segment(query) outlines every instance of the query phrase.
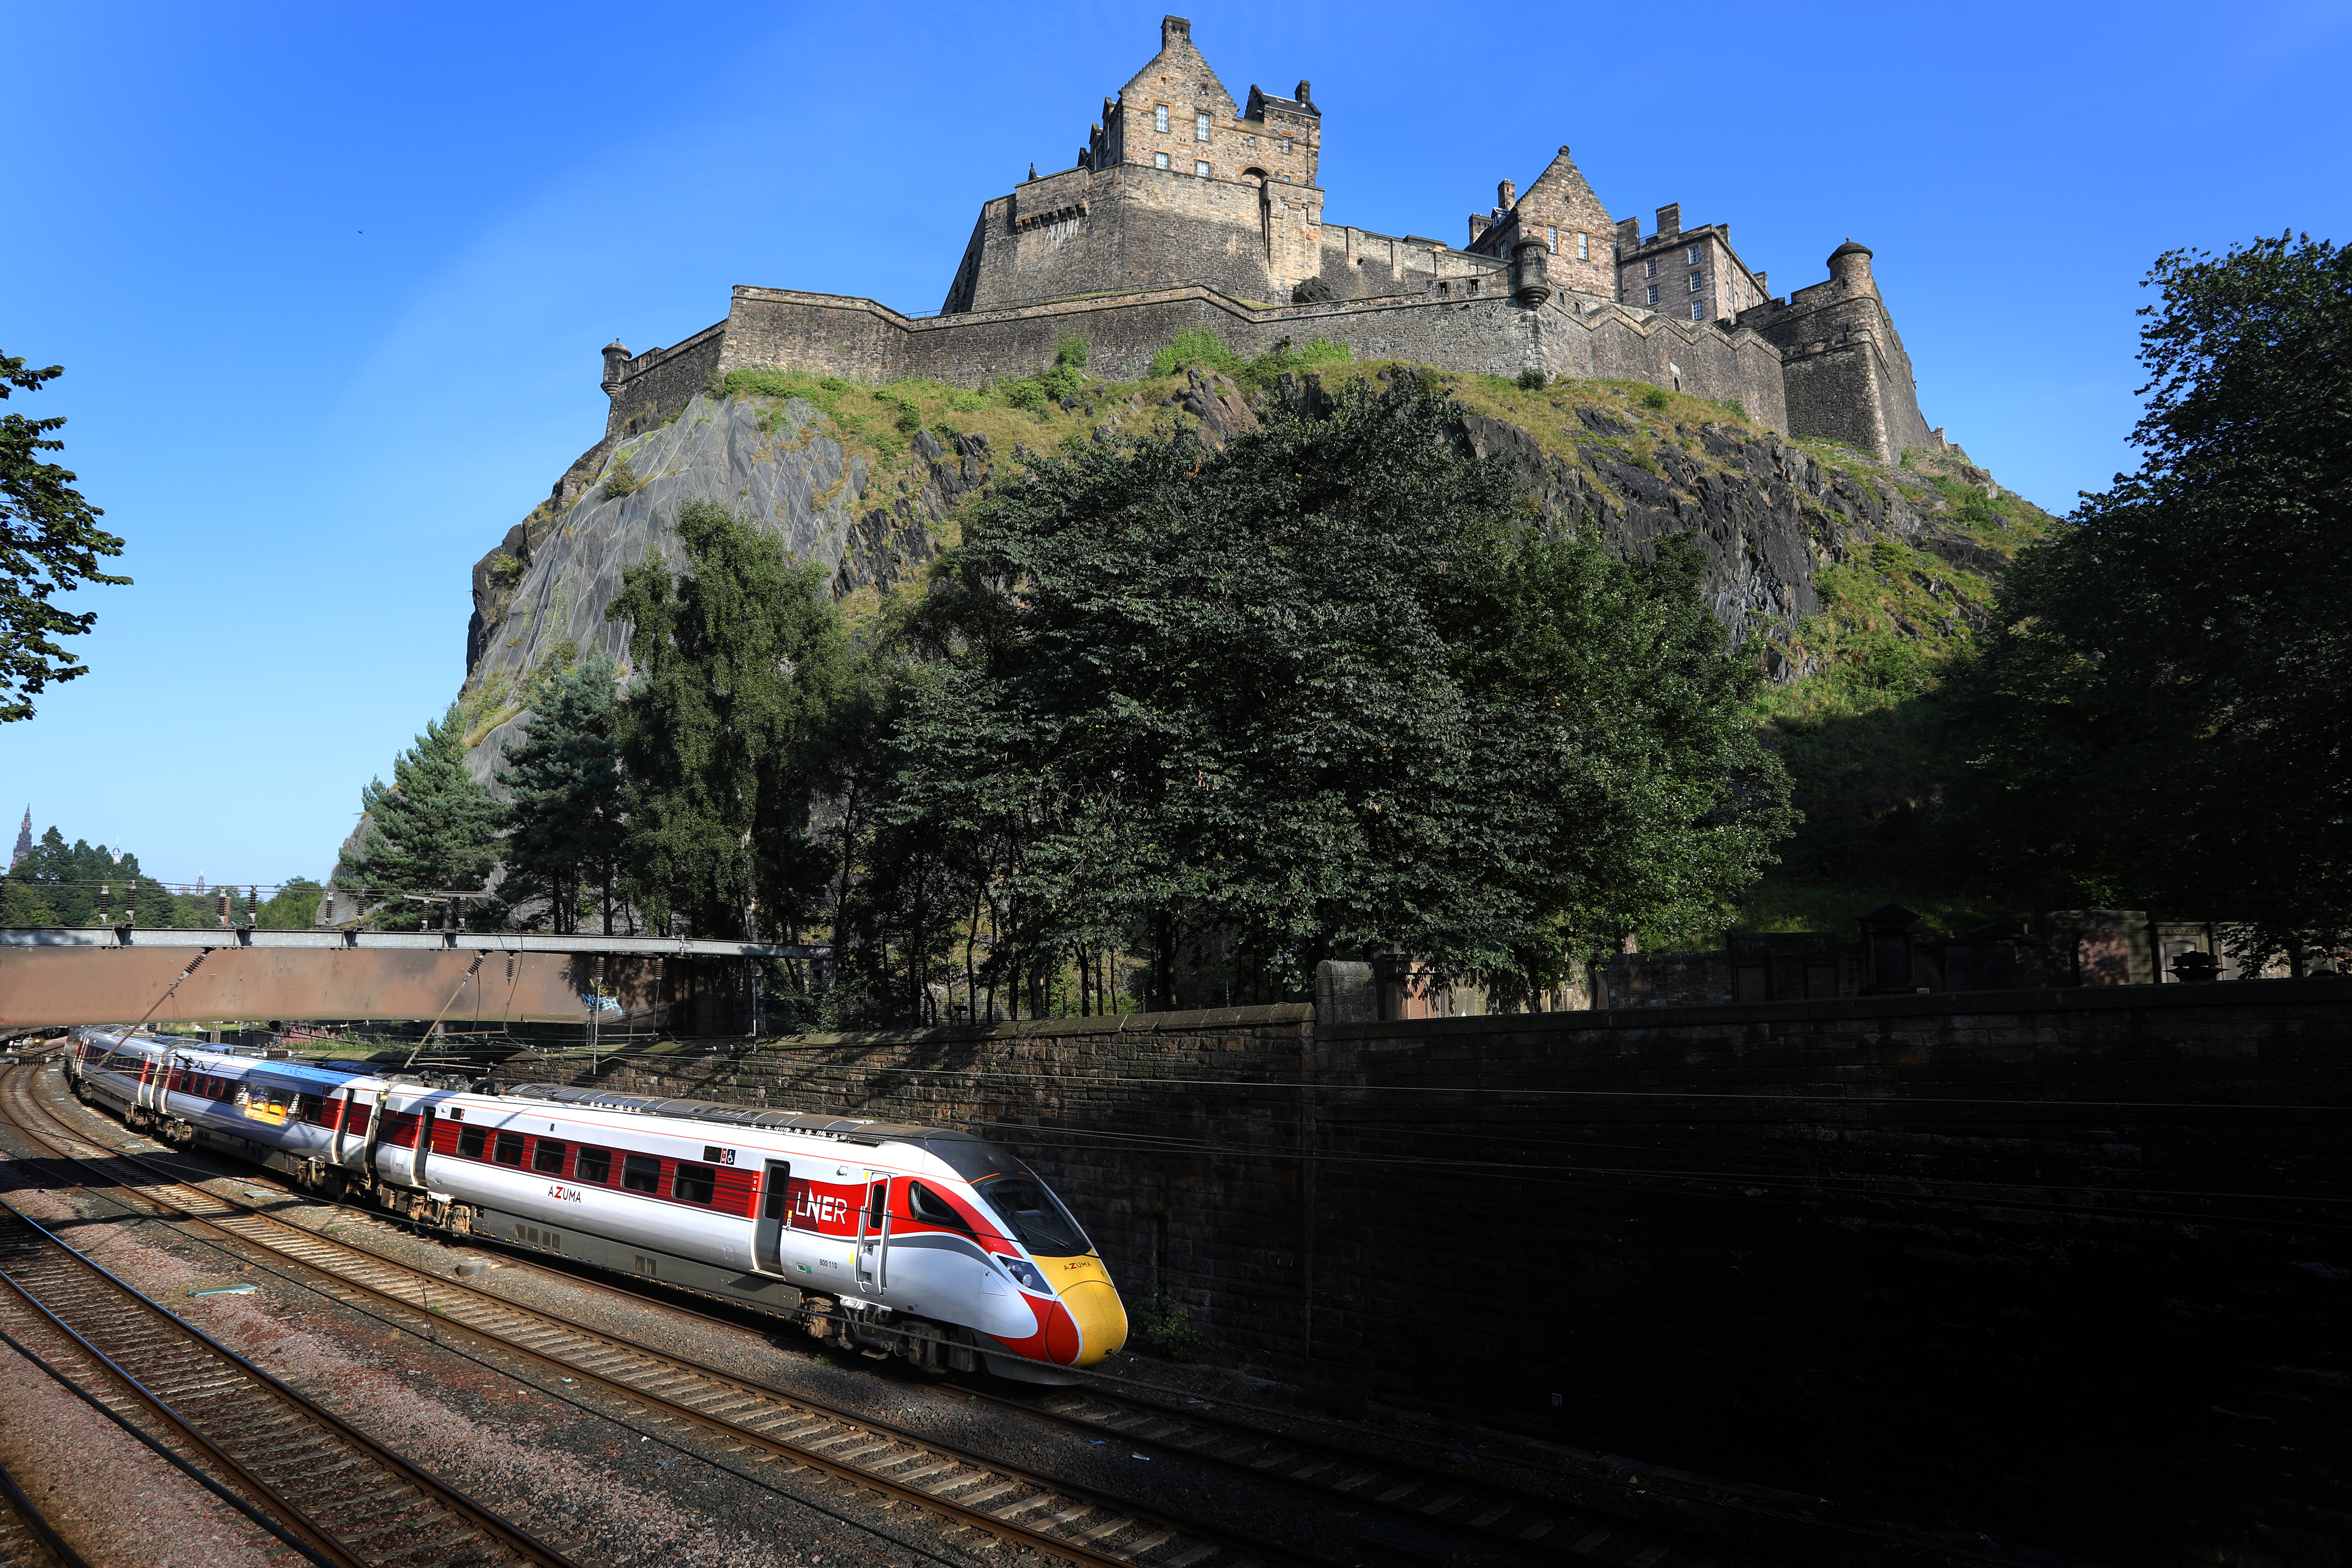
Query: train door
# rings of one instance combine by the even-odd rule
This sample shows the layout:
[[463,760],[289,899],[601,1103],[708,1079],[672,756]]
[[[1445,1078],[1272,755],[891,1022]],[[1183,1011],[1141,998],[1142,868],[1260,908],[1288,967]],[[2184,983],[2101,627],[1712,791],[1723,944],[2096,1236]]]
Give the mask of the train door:
[[426,1168],[436,1114],[434,1106],[428,1105],[424,1108],[414,1153],[411,1160],[410,1179],[412,1184],[420,1188],[426,1185]]
[[887,1258],[889,1229],[888,1177],[870,1174],[866,1205],[860,1217],[856,1256],[856,1279],[860,1293],[878,1293],[887,1289]]
[[782,1255],[782,1233],[788,1221],[791,1203],[789,1162],[767,1162],[761,1184],[761,1205],[755,1227],[754,1266],[758,1271],[781,1275],[786,1271]]

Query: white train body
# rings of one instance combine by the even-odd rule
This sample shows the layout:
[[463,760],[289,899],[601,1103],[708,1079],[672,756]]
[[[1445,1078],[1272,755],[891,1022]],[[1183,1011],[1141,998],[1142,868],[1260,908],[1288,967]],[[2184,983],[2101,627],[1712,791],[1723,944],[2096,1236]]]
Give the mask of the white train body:
[[1059,1200],[1019,1159],[999,1146],[952,1130],[529,1084],[489,1094],[352,1068],[310,1066],[226,1053],[195,1040],[92,1027],[77,1030],[67,1065],[77,1092],[164,1141],[209,1146],[261,1162],[320,1192],[363,1196],[415,1222],[599,1265],[788,1317],[820,1338],[927,1365],[971,1369],[978,1358],[1000,1373],[1036,1380],[1096,1363],[1125,1342],[1125,1310],[1097,1254]]

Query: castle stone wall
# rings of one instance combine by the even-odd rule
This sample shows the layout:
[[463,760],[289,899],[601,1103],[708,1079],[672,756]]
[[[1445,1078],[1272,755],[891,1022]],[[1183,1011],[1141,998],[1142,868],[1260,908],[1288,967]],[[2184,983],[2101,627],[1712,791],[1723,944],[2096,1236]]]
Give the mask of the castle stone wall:
[[641,433],[678,411],[719,372],[727,342],[727,322],[721,321],[668,348],[650,350],[626,362],[619,385],[612,389],[607,428],[607,440]]
[[1718,400],[1738,399],[1751,416],[1775,429],[1787,429],[1779,352],[1757,334],[1621,310],[1609,302],[1565,293],[1534,310],[1497,295],[1465,297],[1433,292],[1258,310],[1203,288],[1183,288],[940,318],[909,319],[874,302],[847,297],[740,287],[729,320],[723,369],[750,365],[795,366],[875,383],[915,374],[961,386],[1029,374],[1051,363],[1059,337],[1073,331],[1090,345],[1089,369],[1109,379],[1138,379],[1149,374],[1151,358],[1179,331],[1209,329],[1244,356],[1320,337],[1348,343],[1359,358],[1412,360],[1452,370],[1511,376],[1532,365],[1558,377],[1641,380]]
[[[1269,268],[1267,219],[1258,184],[1128,163],[1098,172],[1077,168],[1032,181],[984,205],[976,239],[980,254],[969,294],[950,295],[950,308],[984,310],[1087,293],[1199,283],[1242,300],[1287,300],[1289,284],[1277,283]],[[1283,251],[1295,258],[1304,220],[1296,207],[1285,206]],[[1305,187],[1276,187],[1319,216],[1321,195]]]

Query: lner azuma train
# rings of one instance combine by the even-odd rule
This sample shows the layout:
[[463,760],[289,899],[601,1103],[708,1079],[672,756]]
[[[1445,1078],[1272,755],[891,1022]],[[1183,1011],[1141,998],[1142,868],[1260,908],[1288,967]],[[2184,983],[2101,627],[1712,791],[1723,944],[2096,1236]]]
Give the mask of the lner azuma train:
[[191,1039],[89,1026],[76,1030],[66,1065],[76,1094],[162,1142],[246,1157],[328,1196],[366,1202],[418,1225],[591,1264],[777,1315],[828,1344],[937,1370],[988,1370],[1027,1381],[1061,1382],[1121,1347],[1128,1329],[1122,1302],[1087,1237],[1049,1187],[1008,1150],[959,1131],[537,1084],[479,1093],[457,1079],[232,1055]]

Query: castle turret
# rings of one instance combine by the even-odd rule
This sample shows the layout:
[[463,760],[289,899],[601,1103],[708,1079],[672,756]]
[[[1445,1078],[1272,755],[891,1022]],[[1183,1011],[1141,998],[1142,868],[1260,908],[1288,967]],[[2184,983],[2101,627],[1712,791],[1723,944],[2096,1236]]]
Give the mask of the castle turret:
[[1497,206],[1506,213],[1517,204],[1517,198],[1515,183],[1509,179],[1504,179],[1498,182],[1497,190]]
[[618,338],[602,351],[604,367],[601,385],[609,395],[623,380],[626,363],[633,356]]
[[1542,238],[1524,238],[1512,248],[1512,281],[1514,297],[1522,304],[1532,308],[1542,304],[1549,299],[1553,291],[1549,279],[1546,243]]
[[1832,279],[1847,294],[1877,294],[1871,266],[1874,251],[1850,238],[1830,255],[1827,264]]

